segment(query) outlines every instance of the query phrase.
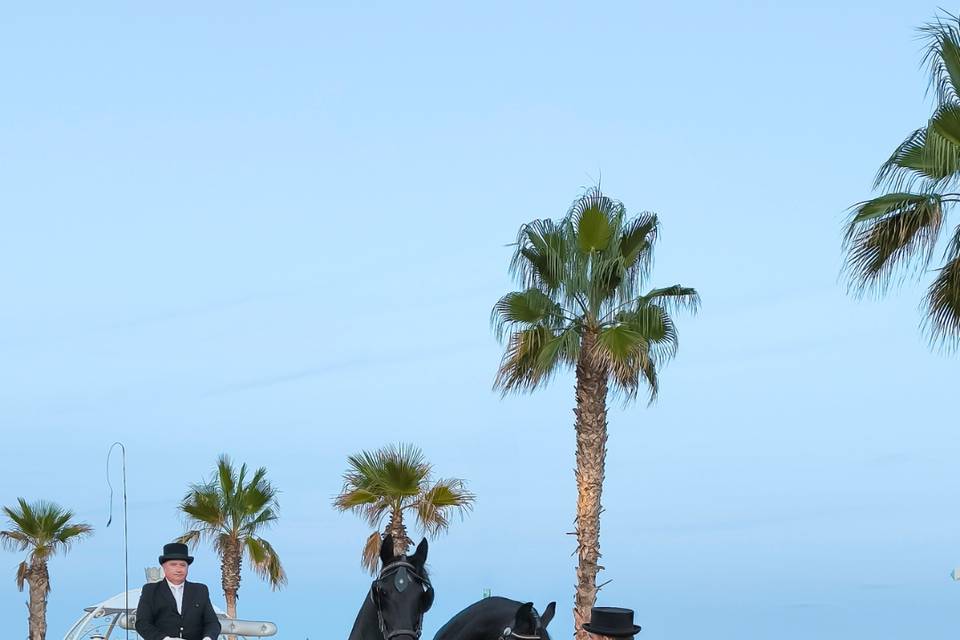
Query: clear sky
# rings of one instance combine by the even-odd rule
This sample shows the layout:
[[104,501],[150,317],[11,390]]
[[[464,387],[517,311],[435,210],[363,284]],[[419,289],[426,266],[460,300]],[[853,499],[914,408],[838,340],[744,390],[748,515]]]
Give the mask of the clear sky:
[[[174,507],[189,483],[206,477],[219,452],[267,469],[281,491],[282,520],[269,535],[290,572],[290,588],[274,594],[246,572],[238,608],[242,617],[276,620],[282,640],[345,638],[369,584],[358,563],[366,525],[330,509],[348,453],[401,440],[420,444],[441,475],[464,477],[479,497],[474,513],[431,547],[437,598],[424,637],[487,589],[516,599],[559,603],[553,636],[569,638],[574,577],[573,377],[561,376],[541,393],[502,400],[490,389],[501,351],[488,326],[490,307],[513,286],[506,269],[518,225],[537,217],[560,217],[583,188],[598,180],[633,212],[656,210],[664,225],[652,285],[683,283],[702,292],[703,312],[679,320],[681,352],[663,374],[660,401],[612,410],[602,526],[603,603],[634,607],[645,639],[953,638],[960,623],[960,588],[947,575],[960,561],[956,430],[957,358],[930,352],[918,327],[922,285],[910,283],[882,301],[851,299],[839,278],[844,209],[869,195],[873,173],[897,143],[929,114],[915,28],[935,14],[934,2],[476,3],[77,3],[7,6],[0,21],[0,293],[1,504],[21,496],[57,500],[97,527],[96,536],[51,563],[50,639],[60,639],[81,608],[122,590],[121,530],[107,520],[106,451],[119,438],[128,446],[132,580],[139,584],[164,543],[182,530]],[[25,635],[26,611],[13,579],[19,555],[1,552],[0,611],[8,635]],[[218,560],[201,547],[191,576],[219,588]]]

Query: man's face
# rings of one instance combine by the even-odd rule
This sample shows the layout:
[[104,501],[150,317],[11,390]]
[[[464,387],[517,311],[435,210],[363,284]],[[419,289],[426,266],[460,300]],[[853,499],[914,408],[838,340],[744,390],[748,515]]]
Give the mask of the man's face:
[[186,561],[180,560],[170,560],[162,564],[162,566],[166,580],[173,584],[180,584],[185,581],[188,571],[188,565]]

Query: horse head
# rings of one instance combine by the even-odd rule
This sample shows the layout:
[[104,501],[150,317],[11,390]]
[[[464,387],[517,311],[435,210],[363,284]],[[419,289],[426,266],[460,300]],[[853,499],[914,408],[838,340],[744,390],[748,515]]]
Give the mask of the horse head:
[[517,609],[513,624],[505,629],[501,635],[500,640],[551,640],[546,628],[555,615],[556,602],[550,602],[542,614],[538,614],[531,601],[523,604]]
[[380,632],[384,640],[405,639],[419,640],[422,630],[423,615],[432,607],[434,593],[425,566],[428,550],[428,543],[424,538],[411,556],[393,554],[393,536],[387,535],[382,542],[380,550],[381,571],[370,587],[370,597],[376,608]]

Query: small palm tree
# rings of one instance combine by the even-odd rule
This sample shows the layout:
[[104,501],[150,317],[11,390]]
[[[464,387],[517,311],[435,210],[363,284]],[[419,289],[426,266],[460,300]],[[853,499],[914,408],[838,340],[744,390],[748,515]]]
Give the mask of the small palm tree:
[[432,467],[426,460],[421,450],[411,445],[390,445],[373,452],[364,451],[348,458],[348,469],[343,476],[344,482],[341,493],[334,498],[334,507],[340,511],[352,511],[365,518],[374,530],[367,539],[362,556],[362,565],[372,573],[376,573],[381,542],[388,533],[393,537],[395,555],[406,554],[412,542],[408,535],[404,518],[405,512],[412,512],[418,526],[425,534],[432,535],[448,530],[452,512],[462,516],[473,507],[475,496],[467,490],[464,480],[453,478],[431,480]]
[[[925,63],[929,65],[931,86],[936,97],[935,111],[926,125],[915,130],[900,144],[878,172],[874,187],[884,189],[884,194],[854,205],[845,236],[846,268],[852,290],[859,295],[873,291],[882,293],[892,284],[911,274],[922,275],[932,262],[936,248],[944,236],[946,212],[960,201],[960,19],[950,13],[921,28],[921,35],[926,41]],[[943,251],[941,265],[933,270],[935,275],[926,292],[924,322],[932,344],[953,348],[960,342],[960,225],[950,233]]]
[[605,469],[608,387],[629,401],[645,386],[652,402],[658,391],[658,369],[677,352],[677,335],[671,312],[679,307],[696,311],[700,298],[694,289],[677,285],[640,292],[652,266],[652,253],[660,224],[656,215],[647,212],[629,220],[623,204],[604,195],[597,186],[577,198],[562,221],[536,220],[521,227],[511,267],[524,289],[504,295],[494,307],[491,320],[497,334],[507,345],[494,385],[505,393],[531,391],[543,385],[562,368],[574,368],[576,375],[576,479],[578,494],[575,524],[578,547],[577,582],[574,613],[576,636],[582,640],[588,637],[581,624],[588,621],[597,591],[601,497]]
[[209,481],[192,485],[179,506],[190,529],[177,540],[192,545],[203,539],[210,541],[221,559],[222,583],[229,618],[236,618],[236,602],[241,580],[241,566],[244,555],[248,556],[249,566],[275,590],[286,584],[287,578],[279,556],[270,543],[259,534],[278,519],[277,491],[266,478],[266,468],[260,467],[248,479],[246,463],[236,470],[228,456],[220,455],[216,469]]
[[75,543],[92,533],[92,527],[85,523],[73,522],[74,513],[51,502],[43,501],[28,503],[24,498],[18,498],[18,505],[14,507],[2,507],[11,528],[0,532],[0,541],[6,547],[17,552],[30,551],[27,557],[17,568],[16,583],[19,590],[23,591],[25,581],[29,585],[28,624],[30,640],[46,640],[46,620],[47,596],[51,589],[48,567],[48,559],[59,552],[66,552]]

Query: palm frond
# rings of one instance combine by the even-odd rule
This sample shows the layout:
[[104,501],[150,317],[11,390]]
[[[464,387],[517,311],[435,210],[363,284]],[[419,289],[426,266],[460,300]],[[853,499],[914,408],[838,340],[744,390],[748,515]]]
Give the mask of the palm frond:
[[648,405],[653,404],[656,400],[659,394],[659,380],[657,368],[657,364],[653,358],[650,358],[645,361],[641,362],[640,371],[648,391]]
[[671,312],[680,311],[687,311],[694,314],[699,311],[701,300],[699,294],[695,289],[677,284],[672,286],[654,289],[638,299],[635,308],[639,308],[646,305],[655,304]]
[[215,528],[224,528],[228,526],[229,513],[223,492],[218,484],[210,483],[193,485],[181,501],[179,508],[191,521]]
[[15,581],[17,587],[19,591],[23,592],[24,585],[27,580],[29,573],[29,565],[23,560],[18,566]]
[[249,557],[249,564],[256,574],[267,581],[274,590],[279,589],[287,583],[287,577],[278,554],[269,542],[261,537],[246,537],[245,544]]
[[431,466],[426,460],[421,450],[412,444],[391,445],[386,446],[378,452],[379,462],[378,482],[379,488],[389,495],[400,498],[405,497],[416,496],[419,492],[421,482],[430,475]]
[[[960,344],[960,247],[955,252],[953,258],[949,260],[939,269],[936,277],[928,288],[925,303],[927,313],[925,322],[933,344],[952,350]],[[960,227],[952,244],[960,244]]]
[[463,480],[454,478],[437,480],[422,496],[416,503],[418,522],[423,529],[433,535],[448,529],[449,524],[448,511],[456,511],[462,518],[472,509],[475,499],[475,495],[468,491]]
[[21,531],[16,530],[0,531],[0,543],[3,547],[12,551],[25,551],[31,544],[31,540],[29,536]]
[[557,327],[563,323],[563,308],[541,290],[531,288],[524,291],[511,292],[501,298],[494,307],[491,313],[491,324],[497,337],[502,340],[506,333],[516,328],[525,329],[538,325]]
[[850,275],[852,289],[862,292],[876,285],[881,291],[886,288],[896,270],[907,265],[916,257],[920,256],[920,268],[925,267],[931,256],[939,234],[943,218],[942,204],[943,197],[937,194],[893,193],[883,195],[856,205],[853,216],[848,226],[845,242],[847,254],[846,268]]
[[648,350],[653,359],[660,367],[676,355],[678,344],[678,338],[676,328],[667,309],[661,306],[644,301],[631,311],[618,314],[617,320],[645,338]]
[[891,155],[880,167],[874,181],[875,189],[887,184],[895,191],[909,190],[914,184],[910,180],[929,177],[934,168],[927,160],[925,152],[926,126],[913,131],[904,141],[900,143]]
[[379,564],[379,553],[383,538],[381,533],[375,529],[366,540],[361,558],[361,566],[372,575],[376,574]]
[[575,366],[580,350],[580,339],[579,328],[575,323],[555,334],[545,342],[540,351],[535,366],[541,370],[552,372],[557,370],[562,366]]
[[944,11],[945,16],[940,16],[920,29],[921,38],[926,42],[926,50],[923,61],[930,68],[930,86],[941,104],[956,100],[960,94],[960,20],[954,15]]
[[205,530],[194,529],[186,532],[175,539],[175,542],[186,544],[194,548],[208,530],[204,529]]
[[606,249],[615,230],[611,218],[618,214],[622,214],[622,205],[604,196],[597,187],[589,189],[582,197],[575,199],[568,214],[576,235],[577,243],[580,252],[585,254],[595,251],[602,251]]
[[652,264],[653,248],[657,238],[659,221],[656,215],[645,211],[625,225],[620,243],[620,250],[623,260],[624,267],[629,269],[635,265],[641,265],[641,275],[647,275],[649,269]]
[[569,252],[563,226],[555,224],[551,219],[533,221],[521,227],[516,244],[516,250],[510,265],[510,270],[527,288],[538,288],[547,291],[555,291],[562,285],[567,256]]
[[551,343],[558,348],[553,355],[558,356],[560,344],[552,343],[558,336],[544,326],[537,326],[532,328],[513,332],[510,337],[493,387],[501,389],[504,394],[513,391],[531,391],[552,376],[556,369],[554,365],[558,360],[557,356],[551,359],[544,356],[546,346]]
[[378,502],[382,497],[370,489],[362,488],[345,490],[334,498],[334,506],[339,510],[343,511],[359,509]]
[[947,104],[939,107],[929,122],[925,132],[923,148],[919,153],[912,150],[905,154],[904,162],[912,162],[925,168],[924,175],[932,180],[931,185],[924,190],[929,191],[940,183],[949,182],[956,179],[956,175],[960,168],[960,105]]
[[54,537],[56,543],[64,549],[68,549],[74,544],[80,540],[92,534],[93,529],[90,525],[83,523],[70,524],[66,522],[58,531]]
[[[230,457],[222,453],[218,459],[214,479],[210,484],[216,487],[216,491],[220,494],[225,503],[228,505],[226,510],[232,510],[230,503],[236,491],[237,479],[237,473],[234,469]],[[245,474],[247,465],[243,464],[240,471],[241,474]]]
[[279,515],[275,509],[270,507],[266,507],[261,510],[253,517],[245,520],[240,529],[241,536],[254,536],[259,532],[269,527],[279,519]]
[[611,379],[615,391],[629,400],[636,396],[639,385],[640,368],[649,358],[650,345],[646,337],[629,324],[622,323],[603,327],[598,332],[592,358]]

